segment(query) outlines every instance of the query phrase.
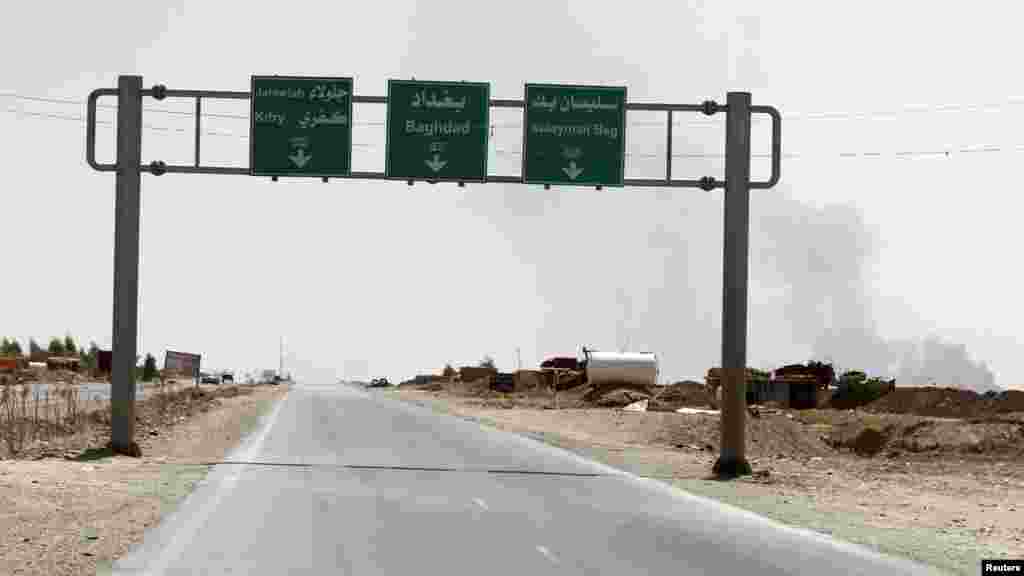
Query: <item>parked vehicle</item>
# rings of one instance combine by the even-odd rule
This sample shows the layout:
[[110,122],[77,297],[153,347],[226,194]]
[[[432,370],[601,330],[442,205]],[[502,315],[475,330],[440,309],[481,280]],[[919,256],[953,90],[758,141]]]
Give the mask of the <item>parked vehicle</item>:
[[220,384],[220,379],[215,375],[211,374],[201,373],[200,378],[200,382],[203,384]]

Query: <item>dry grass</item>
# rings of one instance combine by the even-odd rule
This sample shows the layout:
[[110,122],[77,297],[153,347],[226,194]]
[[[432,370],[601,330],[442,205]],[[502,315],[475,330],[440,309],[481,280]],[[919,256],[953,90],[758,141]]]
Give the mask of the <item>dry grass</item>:
[[[0,437],[3,449],[8,456],[16,457],[33,442],[60,439],[74,442],[88,438],[93,427],[110,425],[110,401],[97,394],[90,399],[83,399],[79,382],[73,377],[50,383],[44,389],[29,382],[18,383],[11,377],[0,375]],[[166,416],[168,407],[173,398],[185,387],[175,382],[160,379],[146,393],[154,402],[161,417]]]
[[78,384],[72,379],[51,384],[43,391],[29,383],[13,383],[4,377],[0,382],[0,436],[8,453],[16,456],[29,442],[84,434],[88,427],[87,412],[102,409],[102,403],[97,400],[96,404],[90,406],[90,402],[81,400]]
[[[138,439],[143,455],[137,459],[110,453],[100,448],[108,439],[101,426],[96,426],[93,443],[84,450],[72,450],[59,441],[49,446],[28,446],[17,459],[0,461],[0,535],[0,574],[20,574],[26,576],[54,576],[86,574],[109,574],[112,561],[143,540],[146,529],[153,526],[205,477],[206,467],[195,463],[222,460],[268,409],[287,392],[287,387],[270,386],[196,390],[185,384],[166,407],[168,423],[159,423],[154,393],[147,387],[146,398],[137,404]],[[184,414],[188,396],[197,396],[192,402],[195,413]]]

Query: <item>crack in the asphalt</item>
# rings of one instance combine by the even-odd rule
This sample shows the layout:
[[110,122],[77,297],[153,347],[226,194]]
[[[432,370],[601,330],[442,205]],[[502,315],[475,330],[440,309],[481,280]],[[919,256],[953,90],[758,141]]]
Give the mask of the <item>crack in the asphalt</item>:
[[419,466],[381,465],[333,464],[320,464],[273,462],[221,461],[200,463],[207,466],[222,465],[235,465],[277,467],[315,468],[340,468],[362,470],[424,471],[431,472],[472,472],[494,474],[543,475],[550,476],[597,477],[617,476],[614,474],[575,472],[546,471],[515,469],[489,469]]

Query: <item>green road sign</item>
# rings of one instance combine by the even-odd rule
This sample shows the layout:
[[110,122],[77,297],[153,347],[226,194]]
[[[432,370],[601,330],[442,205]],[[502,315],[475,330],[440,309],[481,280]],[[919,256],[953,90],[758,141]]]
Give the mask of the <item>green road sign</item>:
[[528,184],[560,184],[622,186],[624,179],[626,88],[558,85],[527,84],[525,88],[522,180]]
[[348,176],[351,170],[352,98],[352,78],[320,78],[273,76],[252,76],[251,84],[250,173],[257,176]]
[[387,115],[386,174],[390,177],[436,181],[485,181],[487,172],[487,150],[489,130],[489,84],[482,83],[388,80]]

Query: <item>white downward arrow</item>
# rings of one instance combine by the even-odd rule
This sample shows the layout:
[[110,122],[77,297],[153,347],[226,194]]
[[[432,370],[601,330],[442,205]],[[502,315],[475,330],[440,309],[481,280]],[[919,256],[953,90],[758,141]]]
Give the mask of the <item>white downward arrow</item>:
[[448,161],[441,161],[438,154],[434,154],[432,160],[425,160],[425,164],[433,170],[436,173],[446,165]]
[[312,156],[310,155],[306,155],[304,148],[299,148],[295,154],[289,156],[289,158],[298,168],[302,168],[311,160]]
[[563,169],[563,170],[571,180],[575,180],[583,171],[583,169],[577,167],[575,161],[570,161],[569,167]]

